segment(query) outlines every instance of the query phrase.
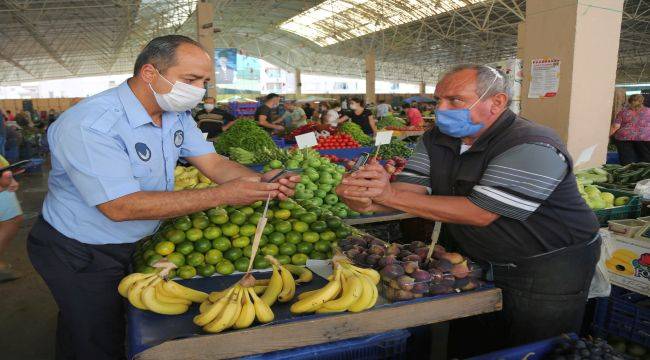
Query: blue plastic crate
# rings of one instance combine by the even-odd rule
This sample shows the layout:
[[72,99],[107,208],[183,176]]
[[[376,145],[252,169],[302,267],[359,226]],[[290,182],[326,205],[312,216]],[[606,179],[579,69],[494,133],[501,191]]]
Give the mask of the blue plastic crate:
[[613,287],[609,298],[598,298],[593,323],[593,329],[595,336],[604,337],[608,335],[614,335],[637,343],[647,347],[650,347],[650,298],[644,295],[615,286],[611,286]]
[[620,162],[619,156],[618,152],[608,152],[607,154],[606,163],[609,164],[619,164]]
[[406,330],[395,330],[388,332],[375,335],[333,342],[329,343],[273,352],[245,357],[240,359],[253,360],[353,360],[396,359],[402,359],[406,357],[407,351],[406,347],[408,338],[411,334]]
[[286,143],[284,139],[279,137],[273,136],[272,139],[273,141],[276,145],[277,146],[282,149],[283,148],[286,146]]
[[40,173],[43,171],[42,166],[44,162],[44,159],[40,158],[33,158],[29,160],[31,161],[31,162],[27,168],[26,166],[25,172],[28,173]]
[[563,340],[566,339],[566,336],[576,339],[576,335],[572,333],[565,336],[560,336],[524,345],[477,356],[467,360],[519,360],[526,359],[530,360],[543,359]]

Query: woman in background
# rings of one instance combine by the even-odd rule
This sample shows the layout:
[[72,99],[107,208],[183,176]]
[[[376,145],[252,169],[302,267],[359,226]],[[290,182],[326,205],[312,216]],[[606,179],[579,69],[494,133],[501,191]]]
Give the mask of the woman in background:
[[410,126],[422,126],[424,125],[424,121],[422,115],[420,111],[417,107],[412,104],[411,105],[407,104],[404,105],[404,110],[408,120]]
[[644,95],[636,94],[629,97],[627,106],[622,109],[617,115],[610,129],[610,136],[614,135],[615,142],[619,155],[619,161],[623,165],[635,162],[650,162],[650,109],[644,106]]
[[341,108],[339,103],[337,101],[333,101],[328,104],[328,105],[330,109],[327,112],[324,120],[323,123],[334,127],[338,127],[337,126],[339,122]]
[[360,126],[366,134],[374,136],[377,132],[376,121],[370,110],[364,108],[364,102],[361,98],[357,97],[352,97],[349,101],[349,105],[350,109],[338,122],[341,123],[348,120],[348,119]]

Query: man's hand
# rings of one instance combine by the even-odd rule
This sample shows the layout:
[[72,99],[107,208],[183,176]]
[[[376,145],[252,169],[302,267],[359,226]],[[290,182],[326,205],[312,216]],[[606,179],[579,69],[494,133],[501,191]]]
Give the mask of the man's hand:
[[[290,197],[294,195],[295,185],[300,182],[301,178],[299,175],[294,175],[287,178],[282,178],[275,184],[279,184],[279,191],[278,198],[281,200],[285,200]],[[280,169],[275,169],[277,170],[272,170],[262,175],[261,180],[265,182],[271,179],[281,171]]]
[[363,167],[342,180],[342,184],[350,187],[343,189],[342,196],[349,198],[370,198],[374,203],[382,204],[384,200],[388,199],[394,196],[394,190],[391,185],[390,180],[390,174],[376,161]]
[[248,205],[260,200],[267,200],[268,197],[274,198],[281,194],[280,188],[283,187],[278,183],[271,183],[261,182],[259,177],[243,177],[226,182],[215,188],[220,194],[224,204],[233,205]]
[[358,212],[364,212],[371,211],[373,202],[370,198],[353,197],[351,196],[345,195],[346,191],[351,190],[362,190],[365,188],[359,188],[359,187],[340,184],[335,190],[341,201],[345,203],[349,208]]
[[13,192],[17,191],[19,187],[19,183],[13,178],[13,175],[11,171],[5,171],[0,178],[0,192],[3,191],[7,190],[11,192]]

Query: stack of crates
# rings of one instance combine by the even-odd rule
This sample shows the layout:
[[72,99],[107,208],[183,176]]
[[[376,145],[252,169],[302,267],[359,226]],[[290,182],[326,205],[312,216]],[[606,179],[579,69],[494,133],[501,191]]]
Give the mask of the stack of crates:
[[258,102],[248,102],[244,103],[240,102],[229,102],[229,106],[232,114],[236,117],[247,116],[254,116],[255,112],[259,105]]

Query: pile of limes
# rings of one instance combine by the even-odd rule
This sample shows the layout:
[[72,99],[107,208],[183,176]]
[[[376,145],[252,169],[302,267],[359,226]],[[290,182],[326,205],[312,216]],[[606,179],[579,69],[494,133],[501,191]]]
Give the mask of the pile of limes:
[[[349,209],[347,205],[340,201],[335,192],[336,185],[339,185],[345,172],[345,167],[331,162],[328,158],[320,156],[317,151],[310,149],[303,150],[293,150],[286,161],[274,160],[270,161],[264,168],[265,172],[270,170],[283,168],[290,169],[302,168],[301,183],[296,185],[295,194],[294,198],[305,206],[318,207],[325,210],[329,210],[335,215],[341,218],[361,216],[361,213]],[[373,213],[365,213],[363,215],[369,215]]]
[[[207,277],[216,273],[227,275],[237,271],[245,272],[248,267],[256,226],[263,212],[263,202],[257,202],[249,206],[217,208],[174,219],[164,224],[156,234],[139,242],[134,258],[135,271],[145,273],[154,271],[152,265],[164,257],[179,267],[171,275],[186,279],[197,275]],[[332,211],[311,205],[302,206],[292,200],[271,202],[267,216],[269,220],[264,230],[258,253],[254,260],[254,268],[259,269],[270,268],[270,263],[263,257],[270,254],[284,264],[304,265],[308,259],[327,259],[332,257],[332,248],[336,245],[338,240],[349,236],[351,228],[343,223]]]

